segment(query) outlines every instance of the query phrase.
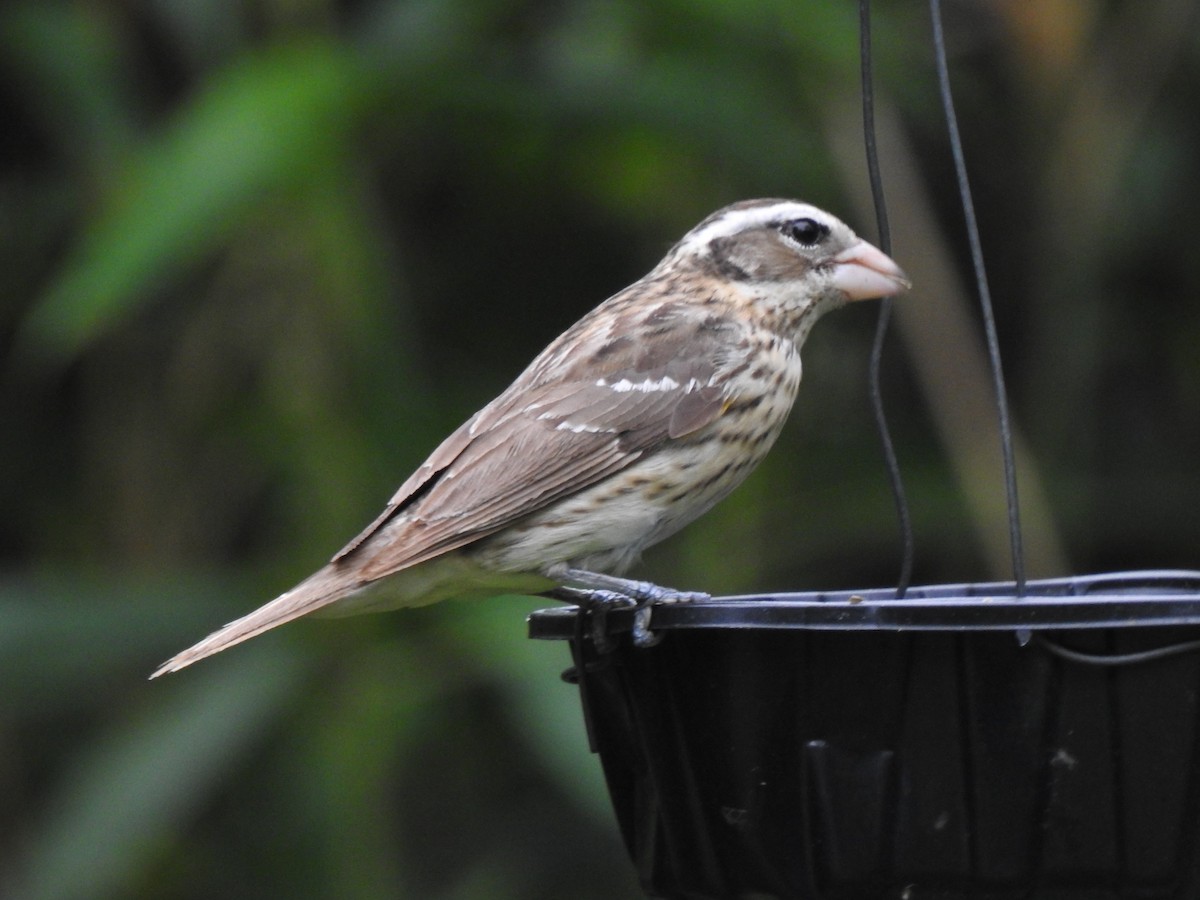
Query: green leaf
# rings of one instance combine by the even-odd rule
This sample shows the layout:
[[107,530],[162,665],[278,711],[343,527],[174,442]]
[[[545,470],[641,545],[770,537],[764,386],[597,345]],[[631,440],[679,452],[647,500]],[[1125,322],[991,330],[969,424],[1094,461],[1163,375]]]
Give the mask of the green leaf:
[[70,254],[61,274],[33,309],[21,339],[21,350],[62,358],[76,353],[99,335],[132,315],[156,287],[179,275],[179,271],[235,237],[239,217],[271,191],[301,188],[328,167],[339,165],[347,128],[365,95],[367,79],[359,77],[348,53],[331,41],[308,40],[279,46],[245,57],[221,72],[167,130],[137,153],[103,199],[100,210]]

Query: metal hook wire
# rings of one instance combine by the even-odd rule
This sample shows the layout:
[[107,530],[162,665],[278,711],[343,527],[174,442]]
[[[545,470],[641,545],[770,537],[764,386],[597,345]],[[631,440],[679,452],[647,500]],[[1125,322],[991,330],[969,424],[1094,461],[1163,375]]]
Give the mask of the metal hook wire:
[[1006,390],[991,298],[987,280],[981,244],[950,85],[942,21],[940,0],[930,0],[930,7],[938,82],[957,179],[985,331],[1000,433],[1013,572],[1018,596],[1024,595],[1026,583],[1018,500],[1016,470]]
[[[910,512],[895,450],[883,406],[881,383],[881,364],[884,341],[890,322],[893,300],[885,297],[881,302],[869,363],[869,391],[872,410],[884,457],[901,533],[902,549],[900,573],[897,582],[896,599],[903,599],[911,583],[915,550],[914,535]],[[870,0],[859,0],[861,80],[864,137],[868,172],[876,217],[880,250],[890,255],[892,250],[889,221],[879,165],[875,127],[870,16]]]

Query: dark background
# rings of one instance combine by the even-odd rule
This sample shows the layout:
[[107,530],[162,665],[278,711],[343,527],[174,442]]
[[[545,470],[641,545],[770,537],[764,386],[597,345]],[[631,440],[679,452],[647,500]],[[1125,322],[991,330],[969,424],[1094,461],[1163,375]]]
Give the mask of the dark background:
[[[0,24],[0,896],[27,898],[606,898],[636,895],[571,688],[558,680],[566,647],[525,640],[523,615],[539,603],[516,597],[348,620],[299,622],[169,679],[145,681],[157,662],[307,575],[358,530],[443,436],[503,387],[545,343],[600,300],[642,275],[682,233],[718,206],[753,196],[797,196],[832,210],[875,239],[861,148],[856,10],[851,2],[501,2],[497,0],[107,1],[5,3]],[[1028,568],[1032,576],[1200,564],[1200,37],[1196,2],[946,1],[950,63],[991,280],[1018,442]],[[1010,574],[992,398],[936,86],[925,4],[875,4],[881,149],[897,258],[917,284],[898,305],[884,361],[884,390],[916,523],[917,581],[981,580]],[[867,359],[877,306],[865,303],[826,318],[805,348],[806,375],[794,416],[770,459],[728,502],[649,556],[636,574],[711,593],[887,585],[897,578],[899,537],[867,403]]]

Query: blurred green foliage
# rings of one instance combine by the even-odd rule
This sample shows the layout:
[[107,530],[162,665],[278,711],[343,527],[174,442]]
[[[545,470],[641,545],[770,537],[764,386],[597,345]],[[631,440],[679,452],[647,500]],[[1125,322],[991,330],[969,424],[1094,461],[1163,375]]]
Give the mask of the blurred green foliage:
[[[356,532],[440,438],[508,382],[541,346],[594,304],[645,272],[671,242],[712,209],[748,196],[796,195],[834,210],[872,236],[859,148],[856,10],[852,2],[378,0],[27,2],[0,8],[0,415],[0,554],[0,896],[18,898],[246,897],[605,898],[636,895],[565,669],[566,648],[526,641],[522,616],[539,601],[510,598],[345,621],[298,623],[176,677],[145,683],[157,661],[307,574]],[[1200,49],[1194,1],[996,3],[947,3],[952,65],[1022,447],[1033,575],[1196,563],[1200,536],[1200,257],[1193,248],[1200,194]],[[964,258],[922,4],[877,3],[875,25],[884,160],[898,260],[917,277],[885,359],[885,391],[916,522],[919,580],[1003,578],[998,475],[987,395],[961,374],[980,361],[970,297],[957,286]],[[824,321],[806,349],[806,380],[793,422],[770,459],[736,496],[648,558],[641,573],[668,583],[720,592],[889,584],[898,568],[896,530],[865,397],[873,311],[863,306]],[[966,309],[967,339],[952,323]]]

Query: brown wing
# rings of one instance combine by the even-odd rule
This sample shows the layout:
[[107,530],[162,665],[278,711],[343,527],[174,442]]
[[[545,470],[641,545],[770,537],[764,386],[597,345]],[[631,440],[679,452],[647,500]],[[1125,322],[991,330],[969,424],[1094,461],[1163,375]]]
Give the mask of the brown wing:
[[727,395],[727,378],[742,367],[732,362],[740,330],[735,323],[709,317],[703,322],[682,314],[662,317],[646,341],[621,341],[620,351],[609,351],[611,329],[597,322],[591,340],[572,340],[571,365],[548,365],[548,357],[564,351],[559,341],[549,347],[506,392],[449,437],[402,487],[382,515],[334,559],[364,555],[359,577],[368,582],[473,542],[625,468],[670,439],[680,438],[714,421],[733,398]]
[[436,481],[470,443],[473,436],[474,425],[489,408],[485,408],[462,425],[446,439],[431,455],[401,486],[390,500],[382,513],[333,557],[331,561],[335,563],[352,553],[384,524],[399,513],[422,493],[422,489]]

